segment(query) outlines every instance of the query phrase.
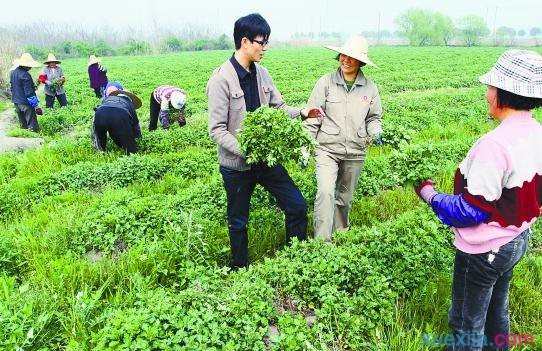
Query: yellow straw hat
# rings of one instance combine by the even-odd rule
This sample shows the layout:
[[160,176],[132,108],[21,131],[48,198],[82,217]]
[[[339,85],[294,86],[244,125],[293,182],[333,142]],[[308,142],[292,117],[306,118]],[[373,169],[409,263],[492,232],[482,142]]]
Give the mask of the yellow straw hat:
[[33,68],[36,67],[40,67],[43,65],[42,64],[33,59],[32,55],[28,53],[23,53],[20,58],[19,58],[14,61],[14,65],[18,66],[29,67]]
[[44,60],[44,64],[46,64],[54,62],[58,64],[62,62],[58,60],[53,53],[49,53],[47,58],[45,62]]

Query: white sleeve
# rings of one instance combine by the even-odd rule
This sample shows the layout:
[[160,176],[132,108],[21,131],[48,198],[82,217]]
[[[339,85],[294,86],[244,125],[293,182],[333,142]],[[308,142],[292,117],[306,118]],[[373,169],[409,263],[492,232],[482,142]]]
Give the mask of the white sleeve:
[[163,95],[161,98],[160,108],[162,111],[166,111],[169,110],[169,102],[167,98]]
[[491,139],[483,138],[469,151],[466,160],[461,163],[460,167],[460,171],[466,180],[468,193],[475,196],[482,196],[489,202],[497,200],[501,197],[504,181],[509,165],[509,161],[506,153],[503,147]]

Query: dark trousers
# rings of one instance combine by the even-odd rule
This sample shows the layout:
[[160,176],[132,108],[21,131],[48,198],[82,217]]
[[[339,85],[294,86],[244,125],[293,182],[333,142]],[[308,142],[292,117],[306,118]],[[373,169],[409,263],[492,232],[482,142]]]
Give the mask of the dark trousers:
[[[160,104],[156,100],[153,93],[151,93],[149,107],[150,105],[149,131],[157,130],[157,125],[160,113]],[[179,126],[182,127],[186,124],[184,113],[184,107],[180,112],[178,120]],[[161,124],[164,129],[167,129],[169,126],[169,120],[160,120]]]
[[96,111],[93,126],[93,141],[96,148],[100,150],[105,150],[107,142],[107,132],[109,135],[117,146],[124,150],[126,154],[135,153],[137,149],[136,137],[128,112],[120,108],[98,108]]
[[[61,107],[63,107],[67,106],[67,99],[66,94],[59,94],[61,95],[56,95],[56,99],[57,99]],[[55,99],[55,96],[47,95],[46,93],[45,97],[46,103],[46,107],[49,108],[53,108],[54,103]]]
[[150,100],[150,107],[149,130],[156,130],[157,128],[157,124],[160,111],[160,105],[156,100],[153,93],[151,93]]
[[447,350],[461,351],[470,350],[508,350],[509,321],[508,302],[509,287],[514,267],[524,255],[527,249],[530,230],[526,230],[513,240],[500,248],[497,252],[478,254],[469,254],[456,250],[452,291],[452,304],[449,314],[449,323],[454,335],[454,345]]
[[259,164],[246,171],[238,171],[221,166],[220,170],[227,195],[227,212],[232,258],[231,267],[244,267],[248,265],[248,246],[247,225],[249,217],[250,200],[256,184],[260,184],[274,196],[279,206],[285,212],[286,236],[287,243],[295,236],[300,240],[306,240],[307,222],[307,205],[303,196],[292,180],[283,166],[279,165],[272,167],[263,164]]
[[21,128],[24,129],[29,129],[35,132],[39,132],[39,127],[36,113],[34,108],[28,105],[22,104],[15,104],[16,113],[17,113]]

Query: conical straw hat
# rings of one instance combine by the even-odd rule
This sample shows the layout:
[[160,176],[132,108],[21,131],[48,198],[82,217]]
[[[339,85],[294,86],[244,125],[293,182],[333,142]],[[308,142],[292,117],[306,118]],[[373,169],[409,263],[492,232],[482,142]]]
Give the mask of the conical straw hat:
[[53,53],[49,53],[46,61],[43,62],[46,64],[53,62],[57,63],[61,63],[62,62],[58,60]]
[[361,36],[357,35],[349,38],[341,47],[333,46],[325,46],[325,48],[335,51],[341,54],[347,55],[369,65],[376,67],[376,65],[369,59],[368,54],[368,44],[366,39]]
[[41,63],[40,63],[33,59],[32,55],[28,53],[23,53],[20,58],[16,59],[13,63],[17,66],[30,67],[41,67]]

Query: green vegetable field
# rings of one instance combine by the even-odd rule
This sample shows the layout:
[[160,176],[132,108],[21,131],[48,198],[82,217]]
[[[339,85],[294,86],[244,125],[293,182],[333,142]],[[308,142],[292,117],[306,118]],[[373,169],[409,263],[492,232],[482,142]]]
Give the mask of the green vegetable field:
[[[379,87],[383,106],[384,148],[370,147],[354,201],[349,231],[336,234],[333,245],[313,240],[284,247],[284,217],[271,197],[258,187],[252,199],[249,227],[250,269],[228,272],[229,242],[226,218],[226,197],[218,167],[216,147],[208,136],[205,89],[211,71],[232,55],[231,51],[189,52],[174,55],[104,58],[110,80],[120,80],[127,89],[141,96],[143,106],[138,112],[143,132],[138,155],[125,156],[109,141],[107,154],[97,152],[91,147],[90,128],[97,100],[88,84],[86,59],[71,59],[63,62],[69,108],[46,110],[39,119],[45,146],[17,154],[0,154],[0,350],[392,350],[403,351],[438,350],[427,343],[427,336],[446,335],[454,250],[452,244],[453,235],[415,195],[411,183],[431,176],[439,190],[452,192],[454,170],[475,140],[494,125],[487,118],[484,86],[477,79],[493,65],[505,48],[451,48],[371,47],[371,57],[380,68],[363,68]],[[318,77],[339,67],[333,53],[321,48],[270,49],[263,62],[288,104],[303,107]],[[513,333],[534,335],[536,343],[516,350],[542,350],[542,232],[536,224],[529,252],[516,269],[511,288],[510,308]],[[188,92],[186,128],[173,124],[169,130],[148,131],[149,95],[160,84],[178,85]],[[304,169],[295,161],[285,165],[312,209],[316,190],[315,169],[312,159]],[[15,129],[10,135],[34,135]],[[542,121],[542,111],[536,111],[537,118]]]

